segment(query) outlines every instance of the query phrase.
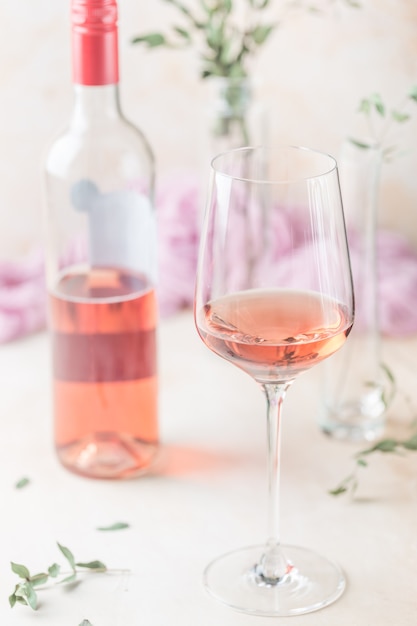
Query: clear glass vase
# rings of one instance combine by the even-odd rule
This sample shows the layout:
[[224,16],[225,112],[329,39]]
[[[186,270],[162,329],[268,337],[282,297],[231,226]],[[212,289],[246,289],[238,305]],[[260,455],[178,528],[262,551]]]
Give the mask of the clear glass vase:
[[319,417],[320,428],[326,433],[336,438],[357,441],[371,441],[380,437],[384,431],[386,419],[386,411],[393,395],[393,379],[388,367],[382,362],[378,309],[378,275],[377,242],[378,202],[382,157],[379,145],[364,147],[347,140],[343,145],[339,161],[341,183],[355,291],[356,315],[351,335],[342,349],[323,365],[323,401]]
[[209,149],[212,157],[227,150],[256,144],[265,143],[266,133],[266,117],[263,108],[254,100],[252,84],[249,78],[214,77],[210,79],[210,87],[212,91],[210,97],[209,120]]

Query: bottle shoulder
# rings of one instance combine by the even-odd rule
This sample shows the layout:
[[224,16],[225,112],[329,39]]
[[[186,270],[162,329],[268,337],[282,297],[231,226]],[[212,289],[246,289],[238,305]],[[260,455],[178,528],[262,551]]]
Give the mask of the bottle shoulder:
[[113,118],[102,120],[95,120],[91,123],[79,123],[72,121],[52,141],[46,154],[45,165],[46,173],[59,176],[67,173],[69,169],[88,168],[92,170],[103,167],[103,165],[123,168],[123,163],[129,163],[130,169],[153,172],[154,166],[154,156],[150,145],[142,131],[121,115]]

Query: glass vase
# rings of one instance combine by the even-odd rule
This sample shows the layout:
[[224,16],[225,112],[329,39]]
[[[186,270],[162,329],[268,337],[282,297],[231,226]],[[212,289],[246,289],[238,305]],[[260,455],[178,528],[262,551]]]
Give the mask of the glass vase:
[[254,101],[254,94],[250,78],[215,77],[210,79],[210,85],[212,92],[210,96],[209,119],[209,148],[210,158],[230,149],[265,143],[266,133],[266,118],[265,113],[259,103]]
[[319,423],[323,432],[336,438],[357,441],[372,441],[382,436],[385,428],[386,411],[393,395],[393,379],[388,367],[382,362],[378,309],[378,273],[377,242],[378,204],[382,155],[379,146],[346,141],[343,145],[339,161],[340,178],[351,258],[356,308],[355,322],[349,340],[337,354],[323,365],[323,403],[320,410]]

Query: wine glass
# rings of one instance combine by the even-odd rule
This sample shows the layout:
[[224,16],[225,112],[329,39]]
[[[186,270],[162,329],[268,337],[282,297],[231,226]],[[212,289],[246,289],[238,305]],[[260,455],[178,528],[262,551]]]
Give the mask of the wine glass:
[[281,545],[279,533],[280,424],[284,399],[287,391],[297,376],[331,355],[343,345],[351,329],[354,316],[354,297],[337,165],[331,156],[311,149],[289,146],[273,148],[262,147],[232,149],[214,158],[211,165],[211,181],[201,238],[195,300],[195,322],[200,337],[211,350],[249,374],[261,387],[266,396],[268,437],[268,534],[264,545],[240,549],[215,559],[204,571],[204,585],[213,596],[230,606],[245,613],[270,616],[285,616],[311,612],[334,602],[345,589],[345,578],[338,565],[311,550],[295,546]]

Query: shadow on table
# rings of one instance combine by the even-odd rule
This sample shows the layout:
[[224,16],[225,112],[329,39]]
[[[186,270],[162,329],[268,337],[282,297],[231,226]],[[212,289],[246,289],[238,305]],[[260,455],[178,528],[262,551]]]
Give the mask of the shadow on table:
[[164,476],[181,476],[195,474],[201,474],[217,472],[223,472],[228,469],[239,467],[243,462],[247,462],[247,456],[225,452],[215,452],[211,450],[201,448],[172,445],[167,445],[162,448],[157,468],[155,473]]

